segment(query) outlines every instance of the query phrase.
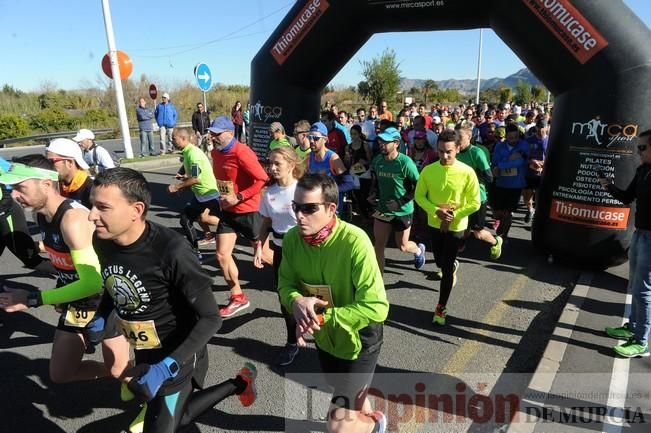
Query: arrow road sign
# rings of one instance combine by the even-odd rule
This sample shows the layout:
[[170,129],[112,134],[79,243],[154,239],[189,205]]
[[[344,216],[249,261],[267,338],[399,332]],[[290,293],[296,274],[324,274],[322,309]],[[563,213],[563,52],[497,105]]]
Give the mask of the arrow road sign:
[[195,66],[194,70],[195,76],[198,86],[201,90],[205,92],[209,91],[212,85],[212,74],[208,66],[204,63],[200,63]]

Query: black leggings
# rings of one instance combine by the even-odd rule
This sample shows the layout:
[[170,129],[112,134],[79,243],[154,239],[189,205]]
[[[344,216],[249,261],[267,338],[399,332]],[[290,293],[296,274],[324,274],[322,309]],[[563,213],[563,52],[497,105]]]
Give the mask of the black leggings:
[[33,269],[42,264],[47,265],[51,268],[52,273],[56,272],[48,261],[39,256],[36,244],[29,233],[23,209],[14,201],[10,210],[0,213],[0,255],[3,253],[5,246],[27,267]]
[[[287,311],[281,302],[281,311],[286,324],[287,334],[287,344],[297,344],[296,329],[296,321],[292,313]],[[274,285],[277,291],[278,279],[278,273],[282,258],[282,247],[277,246],[271,239],[270,241],[270,247],[274,253],[273,260],[274,278],[275,276]],[[280,301],[280,294],[279,296],[279,303]]]
[[464,232],[450,232],[444,233],[436,228],[431,228],[432,246],[432,250],[436,265],[442,270],[442,279],[440,285],[439,300],[438,304],[446,306],[453,286],[453,270],[459,247],[463,243]]
[[148,403],[144,420],[143,433],[172,433],[191,424],[197,417],[229,396],[243,392],[246,387],[246,382],[238,376],[234,379],[230,379],[217,385],[196,391],[193,388],[192,379],[188,380],[179,392],[166,396],[157,396]]

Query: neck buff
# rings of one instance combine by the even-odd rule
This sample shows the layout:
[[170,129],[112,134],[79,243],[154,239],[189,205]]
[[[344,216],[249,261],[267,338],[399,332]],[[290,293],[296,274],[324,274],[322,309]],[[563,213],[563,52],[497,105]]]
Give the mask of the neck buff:
[[302,236],[304,241],[308,244],[312,246],[318,246],[324,242],[328,238],[332,232],[336,223],[336,217],[333,217],[332,220],[316,233],[312,235]]
[[83,170],[77,170],[70,184],[68,185],[63,184],[63,182],[60,183],[60,190],[61,194],[65,197],[82,187],[88,176],[87,172]]

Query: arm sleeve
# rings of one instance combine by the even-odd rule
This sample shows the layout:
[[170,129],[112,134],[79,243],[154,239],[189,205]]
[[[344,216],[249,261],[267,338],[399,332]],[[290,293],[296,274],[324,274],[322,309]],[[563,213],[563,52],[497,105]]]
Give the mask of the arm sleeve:
[[382,323],[387,317],[389,308],[384,285],[374,253],[373,247],[368,237],[364,236],[357,239],[351,252],[352,284],[355,291],[355,295],[353,303],[344,306],[325,309],[324,318],[326,325],[333,325],[341,327],[351,332],[359,331],[372,323]]
[[240,156],[242,160],[241,168],[243,168],[245,172],[249,174],[254,181],[247,189],[237,191],[242,195],[244,201],[245,200],[259,193],[262,189],[268,178],[264,169],[258,161],[256,156],[250,148],[246,147],[244,151],[240,152]]
[[204,347],[221,326],[222,321],[217,304],[211,290],[212,280],[203,270],[194,256],[187,241],[183,239],[171,246],[170,251],[174,251],[170,256],[170,284],[180,292],[197,314],[198,320],[194,327],[185,340],[169,355],[179,363],[183,363]]
[[75,301],[99,293],[102,287],[102,281],[100,273],[100,265],[96,253],[90,245],[88,248],[81,250],[72,250],[71,255],[73,263],[78,275],[79,279],[71,283],[56,289],[41,292],[43,304],[51,305]]
[[477,174],[478,180],[484,184],[487,185],[491,184],[493,182],[493,178],[492,171],[489,169],[483,171],[479,171]]
[[614,198],[627,205],[634,201],[636,197],[637,174],[632,180],[628,187],[624,190],[620,189],[613,184],[608,185],[608,191]]

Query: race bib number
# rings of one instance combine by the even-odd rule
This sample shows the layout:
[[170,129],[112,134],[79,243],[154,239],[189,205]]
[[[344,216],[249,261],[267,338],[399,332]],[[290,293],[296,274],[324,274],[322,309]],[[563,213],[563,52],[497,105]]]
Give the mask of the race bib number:
[[93,318],[96,311],[92,309],[88,309],[69,305],[66,312],[64,325],[68,326],[82,328],[86,326]]
[[396,216],[387,215],[380,212],[376,210],[372,215],[372,217],[376,219],[384,222],[388,222],[392,221],[395,217]]
[[229,181],[217,180],[217,187],[220,194],[221,195],[233,195],[235,194],[234,190],[234,186],[232,181]]
[[156,349],[161,347],[160,340],[153,320],[143,321],[129,321],[118,318],[118,326],[120,327],[122,334],[127,340],[132,347],[136,350]]
[[449,210],[450,211],[455,211],[459,206],[459,204],[457,203],[451,202],[453,203],[443,203],[438,205],[437,207],[445,211]]
[[500,174],[501,176],[506,177],[510,177],[517,176],[517,168],[513,167],[514,168],[502,169],[501,168]]
[[[331,287],[328,285],[320,285],[308,284],[304,282],[301,282],[302,287],[304,296],[315,297],[328,303],[328,308],[334,305],[332,296]],[[315,307],[315,311],[319,314],[325,310],[322,308]]]

